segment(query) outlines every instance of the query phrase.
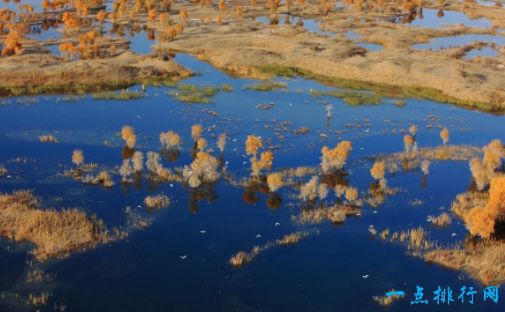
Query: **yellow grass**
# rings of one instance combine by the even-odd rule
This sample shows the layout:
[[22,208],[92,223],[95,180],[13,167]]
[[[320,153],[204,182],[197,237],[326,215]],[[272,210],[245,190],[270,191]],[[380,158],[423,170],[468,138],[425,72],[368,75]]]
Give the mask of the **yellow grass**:
[[38,199],[29,191],[20,191],[10,194],[0,194],[0,236],[19,242],[25,241],[33,243],[35,247],[31,253],[39,260],[46,260],[50,258],[56,258],[65,257],[76,251],[88,249],[109,241],[110,237],[102,221],[88,216],[83,212],[76,209],[72,209],[60,211],[40,209]]
[[458,248],[450,249],[438,249],[427,252],[423,257],[427,261],[436,263],[448,268],[460,271],[465,271],[478,281],[485,285],[491,285],[500,284],[505,282],[505,243],[496,241],[484,241],[476,243],[468,242],[463,249]]

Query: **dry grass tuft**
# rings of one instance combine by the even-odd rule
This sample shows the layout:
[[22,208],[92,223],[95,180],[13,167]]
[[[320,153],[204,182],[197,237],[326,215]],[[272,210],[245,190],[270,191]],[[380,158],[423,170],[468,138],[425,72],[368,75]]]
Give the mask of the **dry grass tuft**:
[[235,267],[238,267],[250,262],[254,259],[254,256],[252,254],[244,252],[245,251],[241,251],[231,257],[229,261],[230,264]]
[[295,232],[283,236],[281,239],[278,239],[273,242],[268,242],[261,246],[256,246],[252,248],[250,252],[240,251],[238,252],[230,258],[229,263],[234,267],[239,267],[251,262],[255,259],[254,258],[263,252],[273,247],[282,246],[292,245],[298,243],[303,239],[309,236],[309,232]]
[[319,179],[317,176],[313,176],[308,182],[300,186],[300,191],[299,198],[305,201],[308,200],[310,201],[316,199],[318,196],[318,191]]
[[39,141],[43,143],[58,143],[59,141],[55,136],[50,134],[45,134],[47,135],[43,135],[39,136]]
[[304,232],[297,232],[289,234],[288,234],[281,238],[276,241],[276,244],[281,246],[295,244],[299,242],[304,238],[308,236],[308,233]]
[[360,208],[355,206],[343,205],[336,204],[330,207],[323,206],[319,208],[315,209],[308,209],[304,210],[298,215],[292,217],[293,221],[300,224],[318,224],[327,220],[335,224],[344,222],[348,216],[355,216],[360,214]]
[[181,138],[177,133],[172,131],[167,131],[169,132],[161,132],[159,136],[160,144],[161,142],[162,147],[167,149],[170,150],[179,148],[179,147],[182,142]]
[[[373,296],[373,300],[378,304],[385,307],[388,306],[392,305],[395,302],[403,299],[404,297],[404,295],[398,296],[399,295],[395,295],[393,296]],[[391,292],[395,291],[394,289],[387,292]]]
[[440,227],[445,227],[450,225],[451,223],[452,225],[452,220],[451,216],[447,213],[443,212],[445,213],[443,213],[436,217],[431,215],[429,216],[428,216],[427,220],[434,225]]
[[490,285],[501,284],[505,282],[505,243],[491,240],[478,242],[468,241],[463,248],[443,249],[436,249],[425,253],[424,258],[426,261],[436,263],[448,268],[460,271],[464,271],[480,282],[485,285]]
[[106,171],[101,171],[95,176],[94,176],[90,174],[85,176],[81,178],[81,181],[86,184],[101,185],[108,188],[113,187],[115,184],[110,174]]
[[416,227],[418,228],[413,228],[406,231],[397,232],[391,233],[388,229],[380,233],[380,237],[383,239],[388,239],[388,237],[390,241],[397,241],[402,243],[406,243],[407,247],[413,254],[418,255],[421,251],[430,249],[432,247],[432,243],[428,240],[426,231],[421,227]]
[[33,295],[35,294],[30,293],[28,297],[28,304],[32,305],[33,306],[44,306],[48,304],[51,296],[52,295],[48,292],[43,292],[38,295]]
[[168,207],[170,204],[170,198],[165,195],[161,194],[159,195],[153,196],[149,196],[145,197],[144,202],[144,203],[148,208],[155,209],[159,209]]
[[19,242],[26,241],[33,243],[35,247],[32,253],[37,259],[42,261],[52,258],[59,258],[68,256],[73,252],[95,247],[100,244],[109,242],[111,238],[102,221],[88,216],[83,212],[76,209],[72,209],[60,211],[52,210],[41,210],[38,199],[29,191],[18,191],[11,194],[0,194],[0,236]]

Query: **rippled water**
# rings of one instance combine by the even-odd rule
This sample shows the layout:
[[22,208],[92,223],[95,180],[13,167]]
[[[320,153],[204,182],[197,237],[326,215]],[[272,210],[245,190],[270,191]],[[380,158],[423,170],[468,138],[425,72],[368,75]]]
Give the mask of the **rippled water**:
[[[159,150],[158,133],[172,129],[182,135],[184,142],[181,157],[174,162],[163,161],[168,168],[191,162],[190,125],[201,122],[210,145],[215,143],[214,135],[227,131],[230,138],[223,157],[229,164],[229,171],[247,177],[249,164],[243,154],[245,136],[249,134],[260,135],[280,147],[275,150],[274,169],[304,165],[318,166],[320,150],[323,145],[333,146],[343,139],[352,140],[354,147],[346,167],[350,184],[365,192],[372,181],[370,177],[371,155],[403,150],[402,133],[410,124],[418,124],[419,130],[417,140],[420,147],[440,145],[439,126],[447,126],[451,132],[451,143],[482,145],[495,138],[505,139],[505,123],[502,117],[462,109],[430,101],[407,99],[405,106],[395,105],[393,99],[383,99],[379,105],[352,107],[333,97],[312,97],[309,90],[332,90],[327,86],[301,79],[283,80],[289,85],[285,91],[261,92],[242,89],[255,81],[232,78],[189,56],[178,55],[175,60],[201,74],[181,83],[206,86],[229,84],[235,91],[218,93],[208,105],[190,105],[177,101],[169,95],[171,87],[148,87],[146,98],[127,101],[94,100],[87,96],[77,98],[61,96],[20,97],[4,100],[0,110],[0,162],[8,168],[12,179],[0,179],[0,189],[5,192],[28,187],[56,208],[80,206],[90,213],[95,213],[109,225],[124,223],[123,208],[141,206],[138,212],[154,219],[150,229],[132,233],[128,240],[74,255],[68,259],[44,264],[45,271],[56,275],[55,281],[43,287],[53,294],[50,302],[63,303],[72,311],[373,311],[381,309],[370,299],[393,288],[406,290],[408,299],[391,306],[392,311],[411,309],[409,302],[416,284],[423,285],[427,291],[439,285],[458,287],[463,284],[479,286],[462,274],[427,265],[423,261],[407,255],[404,247],[369,238],[368,229],[372,223],[377,229],[403,230],[419,225],[427,227],[431,237],[442,243],[456,242],[464,238],[466,231],[458,221],[446,229],[428,227],[425,216],[448,209],[455,195],[466,190],[471,180],[467,162],[433,162],[429,176],[424,180],[421,172],[401,172],[388,178],[388,185],[401,187],[407,190],[392,197],[378,210],[365,206],[360,217],[349,219],[339,227],[326,223],[316,226],[301,226],[291,222],[291,215],[300,212],[300,201],[292,198],[290,190],[281,191],[282,204],[277,210],[266,206],[267,195],[259,192],[257,204],[246,204],[243,200],[244,191],[221,181],[209,187],[202,197],[181,185],[153,184],[143,180],[136,186],[116,186],[110,190],[86,185],[55,175],[69,166],[72,149],[82,148],[88,161],[112,167],[121,164],[121,146],[118,133],[122,125],[129,124],[136,129],[140,151]],[[243,268],[232,269],[227,262],[232,254],[275,239],[297,230],[318,231],[297,245],[271,249]],[[0,290],[7,291],[17,289],[16,277],[26,268],[27,247],[4,242],[0,251]],[[170,207],[160,211],[146,212],[142,202],[146,194],[168,194],[173,201]],[[460,311],[474,310],[501,311],[502,307],[479,302],[476,306],[454,305]],[[37,135],[51,132],[61,139],[61,143],[50,145],[37,142]],[[281,141],[271,126],[282,121],[292,122]],[[311,128],[307,135],[296,135],[292,132],[299,127]],[[259,110],[257,104],[273,103],[271,110]],[[328,121],[325,106],[333,105],[333,114]],[[408,203],[414,199],[422,199],[423,205],[413,206]],[[16,157],[28,158],[26,163],[11,162]],[[103,145],[104,140],[120,143],[112,146]],[[328,134],[328,139],[321,141],[321,133]],[[420,310],[430,311],[436,306],[432,305]]]

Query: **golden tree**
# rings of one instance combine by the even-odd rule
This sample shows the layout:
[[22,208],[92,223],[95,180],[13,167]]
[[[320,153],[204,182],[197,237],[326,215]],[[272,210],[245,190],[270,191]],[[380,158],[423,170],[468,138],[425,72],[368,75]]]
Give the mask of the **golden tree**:
[[161,142],[162,147],[167,149],[170,150],[179,148],[179,147],[182,142],[181,138],[176,132],[172,131],[167,131],[169,132],[161,132],[159,136],[160,144]]
[[10,30],[4,42],[4,46],[1,52],[1,56],[9,56],[14,54],[18,54],[22,51],[22,46],[21,42],[22,34],[25,30],[24,26],[20,24],[10,24],[6,27]]
[[321,168],[323,173],[327,173],[334,169],[338,170],[342,169],[345,164],[348,157],[352,148],[352,143],[349,141],[341,141],[335,148],[331,149],[325,146],[321,149]]
[[75,165],[79,167],[80,165],[84,163],[84,155],[82,151],[77,149],[73,151],[72,157],[72,161]]
[[130,148],[131,149],[135,147],[136,143],[136,136],[134,130],[131,126],[123,126],[121,133],[122,138],[125,142],[129,149]]
[[503,220],[505,213],[505,175],[502,175],[491,178],[488,201],[484,207],[476,207],[470,210],[468,214],[463,217],[468,227],[471,234],[480,236],[484,238],[489,238],[494,232],[495,224],[497,220]]
[[80,22],[78,18],[75,14],[68,12],[64,12],[62,16],[62,20],[64,24],[64,28],[67,30],[71,30],[76,29],[80,26]]
[[267,184],[270,191],[271,192],[275,192],[282,187],[284,183],[282,174],[280,173],[272,173],[267,176]]
[[259,148],[263,147],[263,142],[261,137],[252,135],[249,135],[246,140],[246,148],[245,150],[247,155],[250,155],[256,158]]
[[103,24],[107,16],[107,14],[104,10],[100,11],[96,14],[96,18],[97,20],[100,24],[101,25]]

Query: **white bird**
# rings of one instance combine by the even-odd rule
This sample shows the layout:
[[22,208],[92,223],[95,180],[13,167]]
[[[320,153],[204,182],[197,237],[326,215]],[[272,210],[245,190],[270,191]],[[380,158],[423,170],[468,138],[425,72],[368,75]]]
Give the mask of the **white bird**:
[[137,115],[135,116],[139,119],[141,119],[143,118],[139,115]]
[[261,238],[263,236],[261,234],[257,234],[256,237],[257,238]]
[[228,165],[229,163],[229,161],[227,161],[226,160],[225,165]]
[[243,165],[246,165],[247,163],[247,161],[245,161],[244,160]]
[[180,259],[184,260],[189,256],[185,255],[182,255],[184,256],[180,256],[179,255]]
[[137,208],[142,208],[142,206],[140,205],[138,205]]
[[205,234],[206,232],[206,230],[201,230],[200,232],[201,234]]
[[452,233],[451,237],[456,237],[457,234],[456,233]]
[[171,183],[169,184],[172,189],[173,187],[175,186]]
[[367,273],[366,275],[362,275],[363,280],[364,279],[368,279],[369,277],[369,276]]
[[277,222],[273,225],[278,226],[280,226],[280,224],[281,223]]
[[235,142],[237,141],[237,140],[236,138],[231,141]]

